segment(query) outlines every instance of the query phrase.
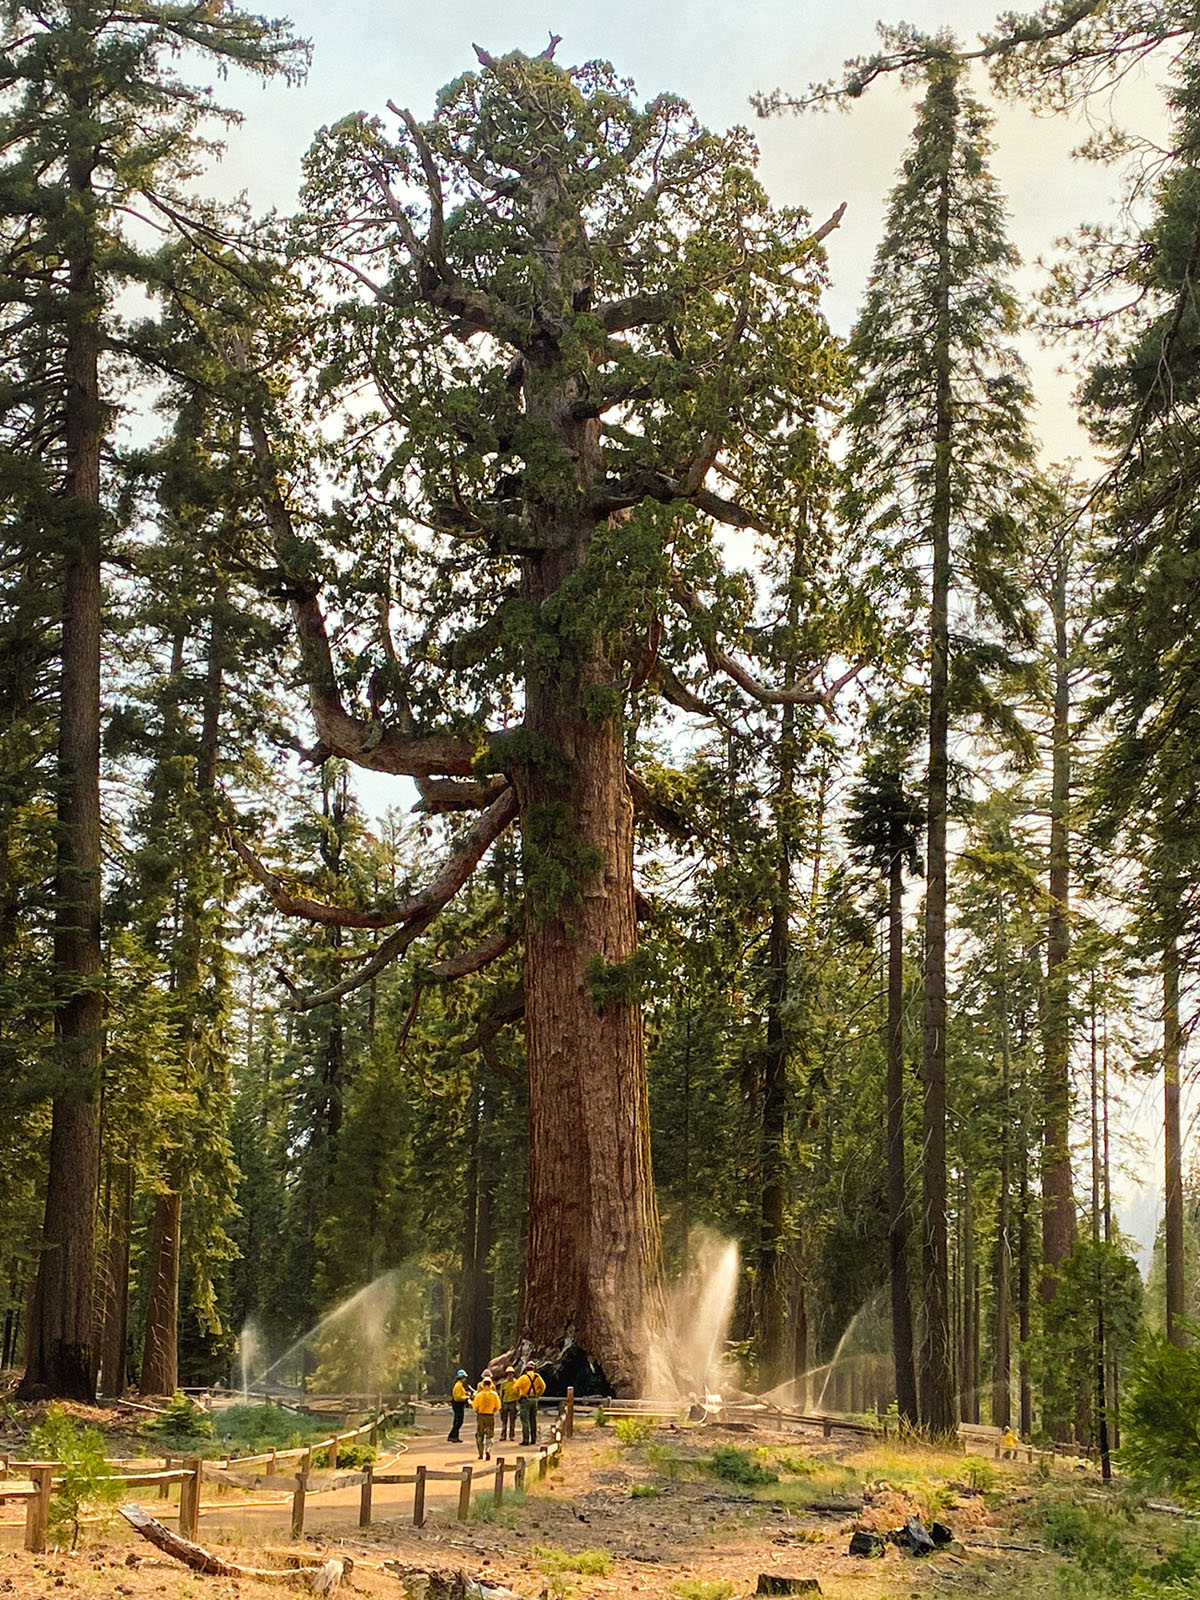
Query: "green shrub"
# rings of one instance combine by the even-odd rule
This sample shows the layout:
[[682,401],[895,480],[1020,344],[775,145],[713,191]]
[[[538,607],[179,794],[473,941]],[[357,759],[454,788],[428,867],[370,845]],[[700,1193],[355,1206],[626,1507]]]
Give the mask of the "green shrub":
[[647,1483],[635,1483],[631,1488],[631,1498],[647,1498],[660,1496],[661,1491],[657,1486]]
[[1130,1372],[1130,1386],[1122,1407],[1122,1444],[1117,1458],[1124,1469],[1153,1483],[1167,1485],[1184,1501],[1200,1503],[1200,1441],[1197,1437],[1196,1419],[1200,1412],[1200,1348],[1194,1345],[1183,1348],[1158,1340],[1148,1343],[1136,1358]]
[[630,1446],[646,1442],[654,1433],[656,1424],[649,1418],[625,1417],[617,1420],[614,1427],[615,1434],[621,1445]]
[[598,1428],[603,1428],[607,1426],[609,1419],[602,1405],[598,1405],[594,1417],[594,1425]]
[[758,1461],[752,1458],[749,1452],[732,1447],[718,1447],[713,1450],[711,1460],[711,1470],[718,1478],[747,1487],[761,1486],[778,1482],[778,1473],[765,1467]]
[[60,1407],[51,1407],[43,1424],[30,1432],[29,1448],[34,1458],[54,1461],[58,1466],[49,1512],[50,1529],[56,1533],[70,1529],[72,1551],[78,1542],[82,1515],[90,1511],[103,1511],[117,1503],[123,1495],[123,1484],[109,1476],[103,1435],[95,1427],[79,1428]]
[[1134,1576],[1140,1564],[1136,1553],[1122,1537],[1108,1508],[1088,1510],[1071,1501],[1047,1506],[1043,1514],[1043,1533],[1049,1547],[1074,1558],[1088,1573],[1106,1572],[1119,1582],[1125,1582]]
[[978,1456],[967,1456],[963,1463],[964,1479],[970,1489],[984,1495],[993,1488],[996,1480],[996,1472],[991,1463]]
[[776,1456],[776,1463],[781,1470],[795,1476],[811,1477],[817,1470],[817,1466],[811,1459],[792,1453],[781,1453]]
[[1193,1584],[1200,1575],[1200,1538],[1189,1536],[1176,1548],[1149,1569],[1147,1576],[1152,1582],[1160,1584],[1177,1583],[1185,1585]]
[[147,1431],[160,1439],[168,1439],[184,1442],[215,1437],[216,1430],[213,1418],[181,1392],[177,1390],[167,1403],[162,1414],[153,1418],[146,1426]]
[[[360,1470],[377,1458],[377,1450],[364,1441],[341,1443],[338,1448],[338,1470]],[[317,1470],[329,1467],[331,1455],[329,1448],[313,1452],[312,1467]]]

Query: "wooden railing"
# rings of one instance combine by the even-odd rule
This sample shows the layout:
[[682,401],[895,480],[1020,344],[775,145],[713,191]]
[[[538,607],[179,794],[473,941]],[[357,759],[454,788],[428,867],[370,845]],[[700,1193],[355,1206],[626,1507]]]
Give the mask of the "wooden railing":
[[[419,1527],[425,1522],[427,1484],[448,1481],[458,1484],[457,1519],[468,1520],[473,1497],[487,1485],[493,1505],[502,1505],[507,1478],[515,1489],[524,1489],[532,1474],[541,1480],[561,1460],[564,1439],[572,1436],[574,1417],[573,1393],[569,1391],[547,1443],[526,1456],[499,1457],[489,1466],[467,1465],[458,1470],[437,1470],[420,1463],[410,1472],[377,1471],[373,1463],[361,1470],[336,1473],[338,1447],[367,1436],[374,1446],[389,1414],[385,1413],[359,1427],[304,1446],[218,1460],[165,1457],[163,1470],[143,1471],[139,1460],[117,1459],[108,1461],[109,1477],[133,1490],[158,1487],[161,1498],[168,1498],[172,1484],[179,1484],[179,1534],[194,1541],[202,1509],[217,1510],[215,1505],[202,1506],[203,1484],[214,1483],[219,1493],[230,1486],[250,1491],[271,1490],[292,1496],[291,1533],[297,1540],[303,1535],[307,1503],[312,1495],[360,1485],[359,1527],[368,1527],[372,1521],[374,1492],[377,1486],[413,1486],[412,1522]],[[26,1502],[25,1549],[32,1552],[45,1551],[51,1500],[60,1464],[46,1461],[14,1460],[0,1455],[0,1504],[7,1500]],[[324,1449],[330,1452],[329,1476],[315,1484],[311,1483],[313,1457]],[[280,1462],[298,1462],[294,1475],[286,1476],[277,1471]],[[263,1465],[262,1473],[248,1473],[243,1469]],[[9,1473],[22,1475],[19,1481],[10,1480]]]
[[[325,1449],[330,1453],[330,1472],[335,1471],[339,1446],[367,1437],[374,1447],[390,1413],[382,1413],[363,1425],[293,1449],[277,1450],[241,1457],[225,1456],[223,1464],[197,1457],[179,1458],[166,1455],[162,1470],[144,1470],[144,1458],[115,1458],[107,1461],[108,1477],[134,1490],[158,1487],[160,1498],[168,1498],[172,1484],[180,1484],[179,1531],[187,1538],[195,1538],[200,1513],[202,1484],[206,1479],[241,1487],[294,1488],[296,1481],[277,1476],[277,1463],[295,1458],[302,1463],[301,1474],[306,1484],[314,1455]],[[60,1463],[37,1460],[19,1460],[0,1454],[0,1505],[7,1501],[26,1503],[25,1549],[35,1552],[45,1551],[50,1504]],[[230,1468],[265,1464],[266,1473],[250,1480]],[[350,1473],[339,1482],[321,1486],[326,1489],[361,1482],[362,1473]]]

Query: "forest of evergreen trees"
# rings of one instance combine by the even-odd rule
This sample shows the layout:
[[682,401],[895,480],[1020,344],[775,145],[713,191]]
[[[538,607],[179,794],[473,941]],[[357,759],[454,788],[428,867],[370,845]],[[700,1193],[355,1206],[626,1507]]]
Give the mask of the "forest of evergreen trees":
[[[836,83],[761,103],[764,116],[855,99],[888,74],[912,88],[915,118],[851,336],[835,338],[822,313],[829,219],[772,203],[747,132],[710,133],[672,93],[643,100],[609,65],[479,50],[434,106],[357,111],[315,136],[294,215],[262,217],[208,198],[210,164],[238,126],[197,83],[207,73],[303,79],[308,46],[232,2],[0,4],[0,1361],[26,1396],[155,1393],[261,1374],[334,1306],[382,1279],[393,1296],[382,1386],[444,1392],[449,1374],[519,1345],[581,1388],[680,1384],[667,1305],[720,1238],[741,1251],[730,1341],[746,1388],[849,1411],[891,1407],[937,1431],[975,1420],[1091,1443],[1113,1424],[1131,1356],[1150,1338],[1183,1344],[1199,1307],[1197,1199],[1183,1147],[1181,1093],[1200,949],[1200,303],[1200,21],[1189,5],[1056,0],[974,45],[901,27]],[[1118,162],[1128,188],[1121,221],[1063,242],[1038,301],[1023,301],[992,158],[990,95],[1102,116],[1108,91],[1141,62],[1165,85],[1165,133],[1096,128],[1087,156]],[[1020,344],[1032,326],[1073,365],[1092,464],[1045,461]],[[1163,1226],[1145,1287],[1113,1199],[1131,1173],[1162,1186]],[[1160,1173],[1116,1131],[1138,1082],[1154,1086],[1166,1158]],[[353,1387],[354,1366],[311,1350],[279,1374]]]

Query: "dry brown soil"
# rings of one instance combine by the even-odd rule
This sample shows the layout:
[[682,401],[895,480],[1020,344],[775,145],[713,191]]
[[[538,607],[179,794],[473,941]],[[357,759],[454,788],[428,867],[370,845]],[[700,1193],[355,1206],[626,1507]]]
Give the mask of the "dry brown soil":
[[[1038,1496],[1032,1469],[1005,1466],[986,1502],[956,1479],[960,1458],[764,1429],[659,1428],[650,1439],[632,1445],[589,1425],[578,1430],[558,1470],[522,1498],[508,1495],[501,1510],[458,1524],[450,1507],[437,1506],[422,1530],[398,1520],[376,1522],[366,1533],[304,1540],[305,1553],[352,1555],[351,1594],[400,1598],[405,1591],[384,1562],[439,1569],[457,1568],[526,1596],[584,1600],[639,1595],[711,1600],[749,1595],[763,1571],[817,1578],[823,1595],[838,1600],[921,1600],[945,1594],[1013,1594],[1034,1555],[1013,1547],[1033,1542],[1020,1529],[1022,1514]],[[135,1600],[258,1600],[291,1592],[256,1582],[204,1577],[186,1571],[110,1521],[105,1527],[88,1527],[79,1551],[37,1557],[9,1549],[0,1551],[0,1595],[22,1600],[120,1596]],[[884,1558],[866,1561],[845,1553],[853,1528],[887,1531],[913,1513],[941,1516],[954,1530],[956,1545],[920,1561],[889,1545]],[[703,1468],[718,1445],[732,1445],[770,1464],[782,1456],[802,1471],[782,1472],[779,1484],[752,1490],[722,1481]],[[233,1545],[214,1528],[207,1537],[202,1519],[200,1539],[231,1561],[250,1566],[283,1566],[288,1551],[274,1533],[257,1546]]]

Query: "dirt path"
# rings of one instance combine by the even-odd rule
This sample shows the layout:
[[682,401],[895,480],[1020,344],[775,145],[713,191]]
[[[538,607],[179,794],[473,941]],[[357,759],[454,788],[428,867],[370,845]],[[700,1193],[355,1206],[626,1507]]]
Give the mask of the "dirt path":
[[[761,1573],[817,1580],[823,1600],[940,1600],[958,1593],[976,1600],[1031,1600],[1058,1591],[1057,1568],[1075,1564],[1049,1549],[1045,1505],[1069,1503],[1077,1517],[1102,1498],[1090,1476],[1063,1469],[1047,1484],[1028,1466],[964,1461],[962,1455],[880,1440],[849,1448],[812,1435],[669,1426],[639,1436],[585,1426],[567,1446],[561,1467],[521,1496],[508,1491],[498,1511],[485,1489],[466,1524],[456,1521],[456,1485],[429,1484],[428,1521],[421,1530],[411,1526],[411,1487],[377,1491],[372,1528],[357,1529],[358,1488],[311,1498],[302,1551],[353,1556],[353,1587],[362,1596],[403,1598],[391,1564],[445,1572],[456,1568],[506,1586],[527,1600],[545,1596],[590,1600],[652,1595],[667,1600],[740,1600],[754,1591]],[[62,1588],[65,1600],[234,1600],[264,1600],[279,1593],[248,1582],[195,1578],[112,1529],[88,1532],[88,1545],[73,1556],[0,1554],[0,1596],[39,1600]],[[292,1547],[286,1537],[291,1500],[273,1496],[274,1504],[227,1504],[202,1516],[198,1541],[245,1565],[282,1564]],[[883,1533],[913,1514],[949,1523],[956,1543],[920,1561],[889,1544],[884,1555],[867,1561],[848,1555],[849,1535],[856,1527]],[[475,1459],[475,1450],[430,1433],[414,1438],[400,1462],[454,1470]],[[1188,1531],[1163,1520],[1147,1537],[1145,1560]],[[1097,1600],[1115,1600],[1116,1592],[1102,1586],[1075,1590]]]

